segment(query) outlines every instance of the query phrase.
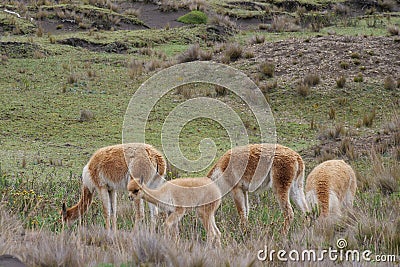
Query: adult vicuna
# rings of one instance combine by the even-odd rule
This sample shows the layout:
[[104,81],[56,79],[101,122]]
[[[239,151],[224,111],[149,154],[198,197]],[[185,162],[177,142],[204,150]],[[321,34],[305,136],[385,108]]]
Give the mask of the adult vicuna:
[[162,209],[171,213],[165,221],[166,227],[165,231],[168,234],[172,229],[177,237],[179,231],[178,224],[188,208],[194,208],[204,227],[207,233],[207,241],[215,245],[219,246],[221,233],[215,223],[215,213],[220,205],[222,196],[219,187],[210,179],[206,177],[201,177],[197,178],[179,178],[168,181],[156,189],[151,189],[143,184],[143,179],[132,179],[128,184],[127,188],[131,199],[143,199],[158,206]]
[[[84,214],[90,205],[92,201],[94,190],[98,191],[103,207],[103,213],[105,220],[107,230],[110,230],[110,217],[112,217],[112,227],[116,232],[117,226],[117,191],[126,189],[131,177],[144,177],[144,183],[150,187],[156,187],[163,182],[163,177],[166,171],[166,164],[162,154],[150,145],[141,143],[128,143],[104,147],[98,150],[94,153],[85,167],[83,168],[81,197],[78,203],[72,207],[67,209],[64,202],[61,213],[63,222],[71,223]],[[142,203],[139,199],[135,204],[136,214],[136,219],[139,220],[143,217],[143,210]],[[150,207],[152,220],[153,224],[156,211],[154,207]]]
[[286,234],[294,217],[293,210],[289,199],[292,199],[302,212],[306,214],[309,210],[305,198],[303,189],[304,177],[304,164],[300,155],[296,152],[285,146],[272,144],[251,144],[246,146],[239,146],[227,151],[217,162],[207,175],[219,185],[223,193],[230,191],[238,211],[242,224],[246,225],[248,220],[249,207],[248,198],[248,192],[251,192],[258,188],[258,191],[264,191],[268,187],[272,187],[275,196],[284,215],[284,225],[282,231]]
[[305,190],[306,192],[306,198],[311,207],[317,207],[321,218],[342,216],[342,208],[351,209],[353,205],[353,202],[357,187],[356,175],[351,166],[346,163],[342,160],[328,160],[315,167],[307,177]]

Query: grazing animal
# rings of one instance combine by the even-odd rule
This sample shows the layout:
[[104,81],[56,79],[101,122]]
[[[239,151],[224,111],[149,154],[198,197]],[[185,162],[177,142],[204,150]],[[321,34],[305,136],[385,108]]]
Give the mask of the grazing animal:
[[[144,183],[150,187],[155,187],[163,182],[163,177],[166,171],[166,164],[164,159],[160,152],[150,145],[141,143],[128,143],[110,146],[99,149],[94,153],[85,167],[83,168],[81,197],[78,203],[74,206],[67,209],[64,202],[61,213],[63,222],[71,223],[85,213],[92,201],[94,190],[98,192],[103,205],[103,213],[106,224],[106,229],[110,231],[110,218],[112,215],[112,227],[116,232],[117,224],[117,218],[116,214],[117,208],[117,190],[125,190],[130,179],[136,176],[144,177]],[[143,217],[143,211],[142,202],[138,201],[135,203],[136,215],[136,219],[139,220]],[[155,207],[150,207],[152,222],[154,222],[154,218],[156,211]]]
[[249,209],[248,196],[248,191],[252,192],[258,188],[258,191],[264,191],[268,187],[272,187],[275,196],[284,215],[284,220],[283,233],[286,234],[294,217],[293,210],[289,200],[289,196],[300,209],[304,213],[308,213],[309,209],[303,192],[304,171],[305,167],[302,159],[299,154],[287,147],[281,145],[269,144],[252,144],[245,146],[239,146],[227,151],[217,162],[209,172],[207,176],[216,182],[220,187],[222,192],[226,192],[230,191],[241,219],[242,225],[247,226]]
[[129,182],[127,187],[130,199],[143,199],[157,206],[166,211],[171,212],[167,218],[165,223],[167,227],[165,230],[168,235],[172,229],[176,236],[179,232],[178,224],[188,208],[194,208],[204,227],[207,233],[207,241],[219,246],[221,233],[215,223],[215,213],[220,205],[220,200],[222,196],[219,187],[213,181],[206,177],[198,178],[180,178],[168,181],[160,187],[156,189],[151,189],[143,184],[143,179],[133,179]]
[[306,198],[311,207],[318,207],[320,216],[320,218],[326,218],[329,216],[342,216],[342,207],[347,208],[352,208],[355,194],[357,187],[356,176],[351,166],[346,163],[342,160],[328,160],[315,167],[307,177],[305,190],[306,192]]

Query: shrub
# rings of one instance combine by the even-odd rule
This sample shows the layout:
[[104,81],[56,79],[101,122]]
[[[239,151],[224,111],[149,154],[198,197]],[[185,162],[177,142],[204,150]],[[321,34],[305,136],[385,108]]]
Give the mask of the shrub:
[[268,30],[272,27],[268,24],[259,24],[258,26],[259,30]]
[[378,6],[384,11],[393,11],[397,4],[396,3],[394,0],[378,0]]
[[37,37],[42,37],[44,32],[42,27],[40,25],[37,29],[36,33]]
[[228,94],[228,90],[225,87],[217,85],[215,87],[215,91],[217,96],[224,96]]
[[195,10],[192,11],[178,18],[177,21],[187,24],[206,24],[207,22],[207,16],[204,12]]
[[0,63],[4,65],[5,64],[7,63],[9,59],[7,55],[1,55],[0,58]]
[[145,69],[148,71],[153,71],[162,67],[163,67],[163,62],[157,59],[152,59],[154,60],[151,60],[145,64]]
[[81,110],[80,112],[80,116],[78,120],[80,122],[88,121],[93,119],[94,118],[94,114],[89,110]]
[[389,25],[387,28],[388,33],[393,36],[400,35],[400,31],[399,27],[398,27],[395,25]]
[[308,73],[304,78],[304,83],[310,86],[314,86],[320,83],[320,78],[318,74],[314,73]]
[[341,61],[339,64],[342,69],[348,69],[349,67],[349,63],[345,61]]
[[320,134],[319,132],[318,138],[322,140],[328,140],[330,139],[335,140],[344,135],[346,135],[346,130],[343,124],[339,123],[334,126],[335,127],[325,128],[321,129]]
[[391,76],[387,76],[384,80],[384,88],[388,90],[393,90],[395,89],[397,85],[395,79]]
[[225,49],[224,54],[222,61],[225,63],[229,63],[229,62],[238,60],[242,55],[243,50],[239,43],[230,43],[232,44],[227,44]]
[[207,51],[201,50],[199,55],[199,59],[203,61],[207,61],[211,60],[213,56],[213,52],[211,51]]
[[354,160],[357,158],[357,154],[355,151],[354,146],[352,143],[350,138],[348,137],[347,137],[343,139],[342,140],[339,148],[342,154],[347,156],[350,160]]
[[236,23],[231,20],[228,16],[224,16],[220,15],[217,14],[210,17],[209,22],[209,24],[232,29],[236,29],[237,27]]
[[360,59],[360,57],[361,57],[359,53],[355,52],[354,52],[352,53],[351,53],[350,57],[354,59]]
[[159,8],[162,12],[166,12],[177,11],[179,9],[179,5],[177,1],[171,0],[161,0]]
[[130,15],[134,16],[139,17],[141,13],[141,9],[139,9],[141,8],[137,9],[130,8],[126,10],[122,13],[126,15]]
[[134,78],[142,74],[144,69],[142,61],[137,61],[139,60],[132,59],[128,64],[128,73],[129,77],[133,79]]
[[272,78],[274,76],[275,68],[275,64],[272,62],[264,62],[260,64],[259,70],[261,73],[263,75],[269,78]]
[[187,50],[180,55],[178,57],[178,62],[181,63],[194,61],[199,59],[200,55],[200,48],[199,44],[197,44],[190,46]]
[[272,21],[270,28],[270,30],[277,32],[281,32],[286,31],[292,32],[299,31],[300,29],[300,27],[294,23],[294,19],[290,18],[286,16],[275,16]]
[[346,78],[343,76],[339,77],[336,81],[336,83],[338,88],[342,88],[344,87],[346,82]]
[[251,45],[256,44],[260,44],[265,42],[265,36],[263,35],[254,35],[256,36],[252,36],[249,40],[248,43]]
[[362,73],[358,73],[354,78],[354,82],[363,82],[364,78],[363,80],[363,76]]
[[336,117],[336,112],[334,108],[332,107],[331,106],[328,113],[329,119],[334,120]]
[[340,3],[336,4],[333,8],[333,12],[334,10],[335,14],[343,16],[348,15],[350,12],[350,8],[347,6]]
[[372,112],[365,114],[364,114],[362,122],[362,126],[363,125],[367,127],[371,127],[373,123],[374,119],[376,115],[376,113],[375,108]]
[[207,1],[205,0],[191,0],[186,4],[190,10],[198,10],[205,11],[207,9],[208,5]]
[[311,91],[309,85],[302,82],[298,83],[296,87],[296,91],[302,96],[305,97],[309,95]]
[[277,80],[273,80],[275,81],[269,81],[259,86],[259,87],[263,94],[265,94],[271,92],[272,90],[277,88],[278,87]]
[[255,56],[254,52],[250,50],[246,50],[244,54],[244,58],[248,59],[252,58],[256,57]]
[[72,84],[77,83],[78,79],[78,75],[76,73],[72,72],[73,73],[69,73],[71,74],[69,75],[67,80],[69,84]]

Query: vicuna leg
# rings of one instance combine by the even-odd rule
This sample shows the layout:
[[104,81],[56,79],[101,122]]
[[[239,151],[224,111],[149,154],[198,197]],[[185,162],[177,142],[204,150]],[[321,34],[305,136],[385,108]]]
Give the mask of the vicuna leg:
[[115,233],[117,230],[117,194],[115,190],[110,190],[109,193],[109,198],[111,202],[110,204],[111,204],[112,222],[112,228],[114,231]]
[[177,207],[174,212],[171,213],[166,220],[165,223],[167,227],[166,226],[165,233],[166,235],[170,235],[172,231],[172,235],[175,237],[173,238],[177,238],[179,233],[179,228],[178,226],[179,222],[184,215],[185,213],[185,208],[179,207]]
[[236,187],[232,189],[231,193],[233,198],[238,212],[240,217],[241,222],[243,226],[247,226],[247,218],[246,203],[246,199],[244,191],[240,187]]
[[151,203],[148,203],[150,212],[151,228],[151,230],[155,230],[155,227],[157,223],[158,211],[158,210],[157,206]]
[[292,171],[294,170],[290,170],[286,167],[287,168],[274,168],[270,175],[273,177],[273,191],[275,195],[281,209],[283,213],[284,219],[284,225],[281,232],[285,235],[287,234],[291,223],[293,221],[294,215],[292,207],[289,200],[289,191],[291,184],[291,178],[293,174]]
[[109,192],[107,188],[103,187],[101,189],[100,187],[99,194],[102,202],[103,208],[103,214],[105,221],[107,231],[108,230],[110,230],[110,225],[111,207],[111,202]]
[[144,217],[144,213],[143,200],[141,199],[136,199],[134,200],[135,214],[135,221],[137,222],[141,221]]
[[245,197],[245,214],[246,220],[248,220],[249,212],[249,203],[248,192],[247,190],[243,190]]
[[215,203],[212,203],[205,206],[198,208],[197,212],[202,223],[204,228],[205,228],[207,235],[207,242],[212,244],[215,245],[220,246],[220,236],[221,234],[215,223],[215,215],[214,217],[215,210],[215,206],[214,208]]

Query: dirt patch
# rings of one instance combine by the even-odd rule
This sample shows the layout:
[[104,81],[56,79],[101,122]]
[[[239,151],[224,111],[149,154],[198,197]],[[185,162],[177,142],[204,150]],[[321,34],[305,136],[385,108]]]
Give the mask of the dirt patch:
[[178,9],[177,11],[165,12],[161,12],[158,5],[150,3],[140,2],[133,2],[135,3],[128,2],[120,3],[121,8],[125,10],[132,8],[133,9],[139,10],[139,14],[138,18],[148,27],[157,29],[161,28],[170,27],[172,28],[184,26],[186,24],[176,21],[180,16],[184,15],[190,11],[183,9]]
[[[394,140],[397,132],[392,132],[390,133],[378,133],[373,135],[360,137],[361,136],[353,137],[348,137],[350,145],[354,147],[355,154],[357,153],[356,157],[363,156],[369,156],[373,149],[377,152],[383,154],[392,154],[394,149],[396,149],[398,146]],[[347,160],[352,160],[345,152],[341,151],[341,146],[344,138],[340,138],[333,140],[325,140],[321,141],[321,143],[310,148],[305,149],[300,152],[304,159],[313,160],[317,157],[326,154],[338,156]]]
[[121,54],[126,53],[129,48],[131,48],[127,44],[120,42],[114,42],[107,44],[101,44],[88,41],[83,39],[77,38],[67,38],[69,39],[59,40],[58,43],[61,44],[68,45],[76,47],[81,47],[90,50],[90,51],[101,52],[116,53]]
[[40,52],[44,54],[49,54],[45,51],[35,44],[19,42],[0,42],[0,54],[5,55],[10,58],[33,58],[35,52]]
[[[335,84],[337,78],[341,76],[351,78],[361,72],[365,79],[370,79],[383,78],[388,75],[396,77],[399,75],[400,63],[400,54],[394,51],[400,51],[400,43],[393,37],[361,37],[338,36],[333,35],[306,39],[292,39],[270,43],[271,42],[249,46],[246,50],[252,50],[256,56],[255,61],[258,62],[271,61],[275,63],[275,76],[279,78],[284,83],[292,83],[302,78],[309,73],[318,73],[324,81],[324,83]],[[247,60],[242,60],[237,64],[241,64]],[[254,74],[258,71],[257,67],[253,71]]]

